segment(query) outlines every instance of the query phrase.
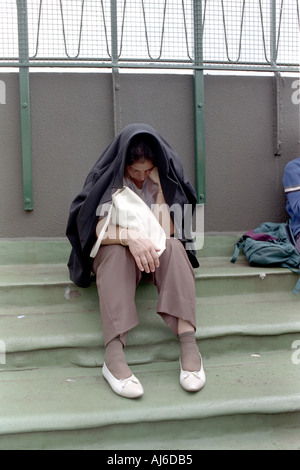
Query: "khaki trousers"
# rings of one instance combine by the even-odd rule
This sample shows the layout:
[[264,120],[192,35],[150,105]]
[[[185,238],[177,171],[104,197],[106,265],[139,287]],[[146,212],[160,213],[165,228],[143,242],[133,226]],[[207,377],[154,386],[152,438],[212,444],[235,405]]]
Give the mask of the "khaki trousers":
[[[96,278],[105,346],[115,337],[119,337],[125,347],[127,338],[127,332],[139,324],[138,316],[135,303],[135,296],[136,288],[143,276],[128,248],[120,245],[101,246],[94,261],[93,268]],[[179,318],[188,321],[196,328],[195,297],[195,279],[194,272],[182,243],[178,239],[170,238],[167,242],[166,249],[160,257],[160,265],[155,272],[146,276],[157,286],[158,295],[157,311],[171,330],[177,335],[177,324]]]

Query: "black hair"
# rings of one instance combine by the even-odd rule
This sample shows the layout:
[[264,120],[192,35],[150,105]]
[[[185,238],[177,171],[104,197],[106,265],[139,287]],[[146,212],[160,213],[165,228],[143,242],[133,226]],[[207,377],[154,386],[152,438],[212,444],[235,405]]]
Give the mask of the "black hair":
[[140,135],[133,138],[131,141],[127,151],[126,160],[126,165],[131,165],[135,162],[143,162],[146,160],[150,160],[154,166],[157,166],[155,154],[153,150],[153,145],[151,145],[150,139],[145,136]]

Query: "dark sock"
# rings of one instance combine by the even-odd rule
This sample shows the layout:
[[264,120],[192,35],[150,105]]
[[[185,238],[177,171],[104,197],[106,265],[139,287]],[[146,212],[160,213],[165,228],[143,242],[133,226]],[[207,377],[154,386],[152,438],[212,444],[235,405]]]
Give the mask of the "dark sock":
[[192,372],[196,371],[200,371],[201,367],[201,360],[195,336],[195,332],[191,332],[183,333],[178,336],[180,344],[181,358],[181,364],[183,370]]
[[107,344],[105,352],[104,360],[106,365],[108,369],[115,378],[119,380],[122,379],[129,378],[132,374],[127,364],[124,352],[124,348],[122,343],[119,338],[115,338]]

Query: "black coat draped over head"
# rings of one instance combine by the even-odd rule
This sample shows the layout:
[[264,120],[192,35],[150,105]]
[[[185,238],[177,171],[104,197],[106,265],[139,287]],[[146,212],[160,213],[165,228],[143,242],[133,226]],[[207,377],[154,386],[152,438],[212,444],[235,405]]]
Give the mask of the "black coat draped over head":
[[[153,128],[144,124],[133,124],[128,126],[109,144],[87,176],[82,190],[74,200],[71,205],[66,233],[72,247],[68,265],[71,280],[79,287],[87,287],[91,284],[93,259],[89,256],[96,239],[96,227],[98,220],[96,213],[99,206],[111,200],[112,190],[123,187],[123,179],[127,150],[132,139],[139,134],[145,135],[150,138],[157,162],[157,166],[166,203],[170,206],[177,205],[182,208],[182,217],[184,215],[187,203],[194,211],[196,204],[196,192],[186,177],[179,157],[162,136]],[[182,227],[178,237],[185,247],[191,263],[194,268],[199,266],[191,238],[185,235],[185,231],[191,233],[191,226],[187,231],[186,226],[182,219]]]

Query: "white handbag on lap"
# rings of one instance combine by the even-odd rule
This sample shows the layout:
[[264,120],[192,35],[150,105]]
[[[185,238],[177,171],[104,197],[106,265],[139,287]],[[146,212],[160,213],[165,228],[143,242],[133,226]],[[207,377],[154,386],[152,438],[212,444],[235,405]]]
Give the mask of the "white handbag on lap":
[[164,231],[151,210],[137,194],[127,187],[124,187],[117,190],[112,197],[112,201],[105,223],[91,252],[90,256],[94,259],[97,254],[109,223],[113,225],[136,230],[146,238],[151,240],[156,247],[160,249],[158,256],[162,254],[166,246],[166,235]]

